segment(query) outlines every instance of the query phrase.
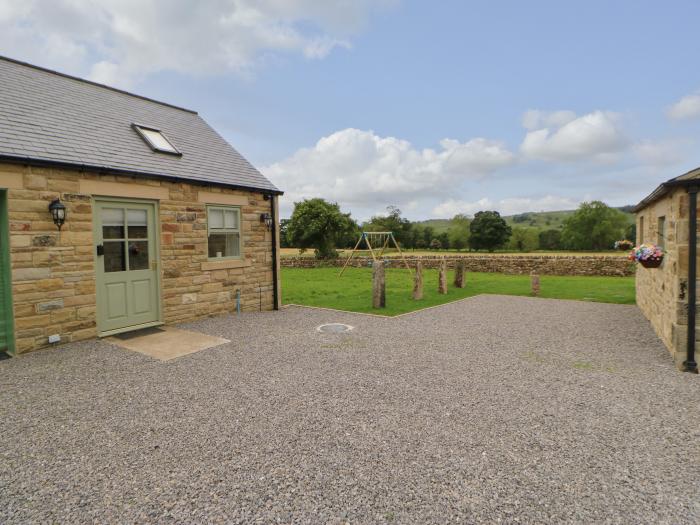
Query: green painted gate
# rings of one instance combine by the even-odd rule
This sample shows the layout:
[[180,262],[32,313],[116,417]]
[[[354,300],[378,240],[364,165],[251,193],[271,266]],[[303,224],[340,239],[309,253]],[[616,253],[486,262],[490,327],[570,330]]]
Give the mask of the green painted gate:
[[13,308],[11,294],[11,277],[9,233],[7,202],[7,190],[0,190],[0,352],[14,353]]
[[96,273],[98,330],[102,336],[159,324],[160,318],[160,297],[158,273],[158,252],[156,224],[156,204],[151,202],[100,199],[96,199],[94,209],[94,235],[96,246]]

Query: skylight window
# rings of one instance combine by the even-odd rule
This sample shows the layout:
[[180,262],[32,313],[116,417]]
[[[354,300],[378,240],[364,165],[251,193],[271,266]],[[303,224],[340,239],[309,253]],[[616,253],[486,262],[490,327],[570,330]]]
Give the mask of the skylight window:
[[159,129],[150,127],[143,126],[139,124],[132,124],[132,126],[146,143],[150,146],[153,151],[167,153],[177,155],[183,155]]

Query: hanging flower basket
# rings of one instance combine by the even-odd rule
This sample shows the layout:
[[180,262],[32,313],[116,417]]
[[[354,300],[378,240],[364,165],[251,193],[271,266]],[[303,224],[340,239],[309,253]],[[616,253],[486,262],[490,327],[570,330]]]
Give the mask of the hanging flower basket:
[[642,245],[635,247],[629,255],[629,259],[639,263],[646,268],[658,268],[662,263],[664,256],[663,250],[659,247],[653,244],[642,244]]
[[631,241],[624,239],[623,240],[619,240],[614,243],[614,248],[621,251],[626,251],[630,250],[634,247],[634,243]]
[[661,264],[663,260],[663,257],[660,258],[643,260],[639,261],[642,266],[646,268],[658,268]]

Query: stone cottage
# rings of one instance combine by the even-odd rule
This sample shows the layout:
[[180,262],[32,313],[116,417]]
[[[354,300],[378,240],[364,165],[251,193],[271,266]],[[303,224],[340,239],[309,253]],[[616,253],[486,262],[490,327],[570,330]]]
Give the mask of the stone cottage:
[[277,197],[282,193],[207,124],[196,112],[10,59],[0,57],[0,349],[15,354],[42,348],[53,342],[74,341],[235,311],[238,304],[244,310],[274,310],[280,305]]
[[637,243],[652,243],[663,247],[665,254],[661,266],[657,268],[645,268],[638,264],[636,276],[636,287],[637,303],[671,353],[677,366],[682,370],[697,372],[695,356],[696,337],[697,241],[697,192],[700,187],[700,167],[662,184],[635,207],[637,226]]

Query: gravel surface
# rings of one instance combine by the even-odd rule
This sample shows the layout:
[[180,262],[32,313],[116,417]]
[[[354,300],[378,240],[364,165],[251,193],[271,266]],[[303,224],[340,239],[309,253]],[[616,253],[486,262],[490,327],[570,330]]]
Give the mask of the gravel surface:
[[[164,363],[99,341],[83,342],[0,362],[0,522],[227,522],[374,523],[523,522],[698,523],[700,519],[700,473],[699,376],[677,372],[667,352],[635,306],[495,296],[482,296],[393,319],[297,307],[277,312],[210,319],[183,326],[229,339],[233,342]],[[315,328],[324,323],[346,323],[355,327],[347,333],[321,333]]]

